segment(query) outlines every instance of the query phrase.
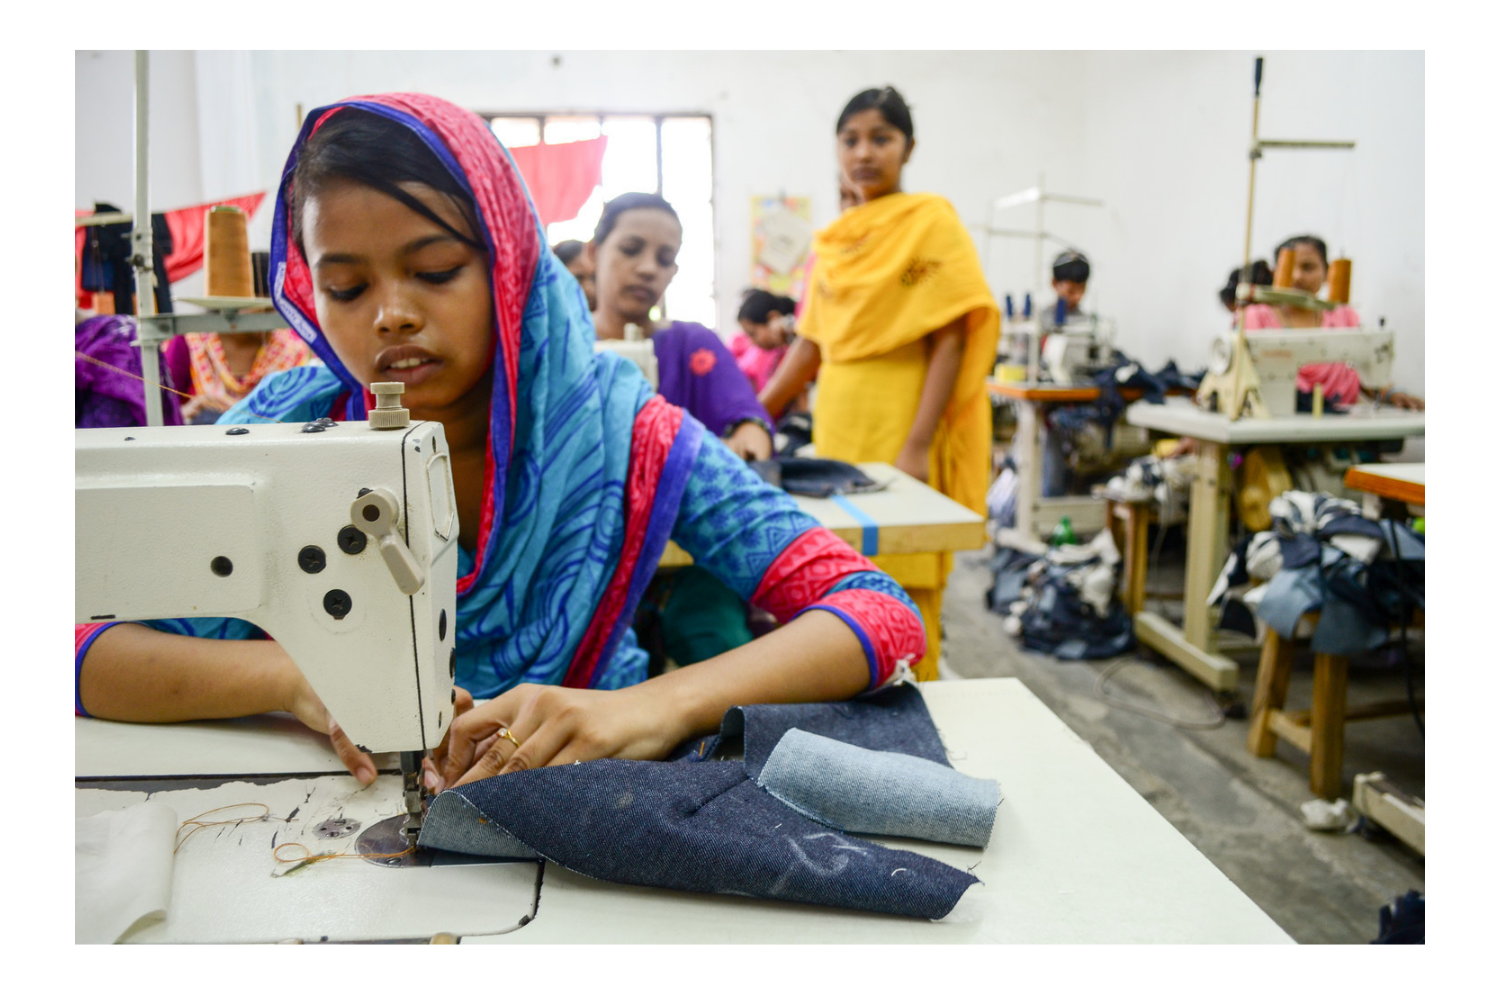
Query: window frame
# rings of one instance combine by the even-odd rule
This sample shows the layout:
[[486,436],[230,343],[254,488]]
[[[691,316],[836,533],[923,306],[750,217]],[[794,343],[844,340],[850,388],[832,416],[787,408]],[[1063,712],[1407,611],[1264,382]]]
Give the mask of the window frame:
[[[717,201],[717,131],[713,114],[707,111],[674,111],[662,112],[579,110],[561,110],[541,111],[526,110],[522,111],[476,111],[489,127],[495,119],[531,119],[537,121],[539,144],[553,144],[545,141],[547,118],[597,119],[602,131],[605,119],[612,117],[649,118],[653,122],[656,151],[656,184],[651,193],[662,197],[664,176],[662,126],[665,121],[684,118],[707,119],[709,127],[709,206],[711,221],[711,246],[713,278],[710,299],[716,315],[719,301],[718,284],[718,245],[719,241]],[[662,320],[669,320],[666,300],[664,296],[659,305]]]

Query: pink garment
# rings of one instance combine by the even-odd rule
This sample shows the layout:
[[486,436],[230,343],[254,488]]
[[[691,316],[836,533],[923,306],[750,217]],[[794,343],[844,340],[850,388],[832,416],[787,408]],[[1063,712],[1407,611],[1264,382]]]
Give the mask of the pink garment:
[[[1346,363],[1317,363],[1304,366],[1298,371],[1296,389],[1303,393],[1311,393],[1318,384],[1322,384],[1325,402],[1347,407],[1359,401],[1361,386],[1357,372]],[[1251,304],[1245,308],[1245,327],[1247,332],[1284,329],[1276,309],[1267,304]],[[1358,328],[1361,324],[1358,314],[1349,305],[1339,305],[1332,310],[1322,312],[1321,328]]]
[[601,182],[603,157],[607,146],[607,136],[594,139],[564,143],[516,147],[509,149],[511,157],[524,180],[543,226],[576,218],[581,208]]
[[731,338],[728,344],[738,367],[751,382],[757,393],[763,389],[781,362],[787,350],[787,346],[781,346],[773,350],[766,350],[759,347],[743,332],[737,332]]

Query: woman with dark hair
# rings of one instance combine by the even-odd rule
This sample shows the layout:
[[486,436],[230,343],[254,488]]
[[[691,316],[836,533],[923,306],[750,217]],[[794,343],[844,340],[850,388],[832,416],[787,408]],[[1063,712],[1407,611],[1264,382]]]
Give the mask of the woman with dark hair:
[[[1346,363],[1316,363],[1302,367],[1298,372],[1297,391],[1309,395],[1320,385],[1328,402],[1340,406],[1348,406],[1358,401],[1362,393],[1399,408],[1422,410],[1425,406],[1422,400],[1386,384],[1362,384],[1356,371]],[[1360,317],[1351,306],[1342,303],[1329,310],[1310,309],[1294,306],[1253,303],[1244,307],[1244,325],[1247,332],[1278,329],[1356,328],[1361,326]],[[1314,296],[1321,292],[1329,272],[1326,242],[1316,236],[1305,234],[1289,238],[1277,247],[1277,260],[1285,249],[1293,252],[1292,287]]]
[[[324,362],[270,375],[220,423],[365,419],[373,381],[400,380],[412,419],[440,422],[446,440],[458,515],[455,717],[425,776],[431,790],[515,770],[607,757],[659,759],[685,738],[715,730],[732,704],[840,699],[888,682],[925,646],[919,614],[897,585],[759,478],[695,419],[654,393],[637,368],[613,354],[595,355],[593,330],[576,283],[549,250],[515,164],[480,117],[444,101],[418,94],[385,94],[337,103],[309,114],[283,175],[273,226],[274,302]],[[240,620],[197,619],[75,626],[75,710],[115,720],[163,722],[285,711],[330,736],[341,759],[366,784],[375,778],[374,764],[338,727],[284,649]],[[784,622],[784,627],[712,660],[649,680],[629,619],[670,537],[725,583]]]
[[597,306],[595,276],[592,261],[585,251],[585,243],[576,239],[569,239],[554,245],[552,251],[576,279],[583,290],[589,307],[591,311]]
[[[850,462],[886,461],[981,514],[990,473],[991,412],[984,385],[996,357],[1000,313],[987,285],[971,238],[951,204],[938,195],[903,193],[901,173],[916,147],[911,113],[900,94],[890,87],[862,91],[845,106],[836,123],[836,151],[843,178],[860,201],[814,238],[816,260],[796,341],[760,397],[775,415],[816,375],[819,379],[813,415],[813,443],[818,455]],[[936,678],[941,595],[952,560],[948,553],[878,557],[922,609],[928,632],[928,650],[917,671],[920,678]]]
[[771,455],[772,429],[769,416],[718,335],[700,324],[680,321],[659,324],[650,317],[677,271],[676,257],[681,248],[682,227],[671,204],[656,194],[628,193],[607,202],[586,252],[595,268],[598,300],[592,316],[599,339],[624,339],[626,325],[635,324],[653,344],[659,372],[659,391],[669,403],[685,408],[738,456],[747,459],[766,459]]
[[[1226,285],[1219,290],[1219,298],[1224,307],[1232,314],[1237,314],[1243,305],[1237,300],[1237,288],[1240,282],[1243,267],[1237,267],[1230,272]],[[1270,286],[1273,281],[1273,274],[1266,261],[1257,259],[1252,262],[1251,279],[1252,285]]]
[[792,338],[797,302],[788,297],[773,294],[767,290],[755,288],[745,292],[737,317],[742,330],[730,338],[729,346],[738,366],[758,392],[764,387],[782,359]]

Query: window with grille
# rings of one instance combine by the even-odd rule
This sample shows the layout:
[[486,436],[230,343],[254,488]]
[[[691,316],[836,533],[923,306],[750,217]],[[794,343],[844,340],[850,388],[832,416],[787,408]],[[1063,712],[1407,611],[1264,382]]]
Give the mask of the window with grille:
[[714,289],[715,251],[713,213],[712,121],[707,115],[543,114],[486,115],[494,132],[508,147],[574,142],[608,136],[601,181],[575,218],[547,225],[549,245],[568,239],[590,240],[606,201],[626,192],[658,193],[670,202],[682,222],[683,242],[678,258],[679,268],[653,318],[692,321],[713,327],[717,318]]

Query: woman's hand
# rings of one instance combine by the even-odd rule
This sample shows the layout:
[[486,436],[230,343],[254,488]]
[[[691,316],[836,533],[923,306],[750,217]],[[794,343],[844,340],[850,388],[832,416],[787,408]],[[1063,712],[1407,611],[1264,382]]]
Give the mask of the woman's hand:
[[310,729],[329,735],[332,745],[339,758],[360,783],[367,785],[375,780],[377,773],[372,757],[357,748],[335,721],[305,678],[294,667],[294,674],[288,681],[285,710],[291,713]]
[[740,424],[730,436],[725,440],[725,444],[739,457],[748,461],[766,460],[770,458],[772,449],[772,437],[762,424],[752,421],[747,421]]
[[460,689],[455,704],[455,715],[445,739],[424,763],[426,788],[435,792],[500,774],[602,758],[660,759],[689,734],[654,680],[632,687],[607,692],[524,683],[482,705],[474,706],[471,697]]
[[1419,411],[1425,411],[1425,402],[1420,398],[1401,392],[1392,392],[1385,398],[1387,403],[1399,409]]
[[929,482],[929,451],[927,447],[918,445],[909,441],[903,446],[894,463],[895,467],[910,476],[924,483]]

